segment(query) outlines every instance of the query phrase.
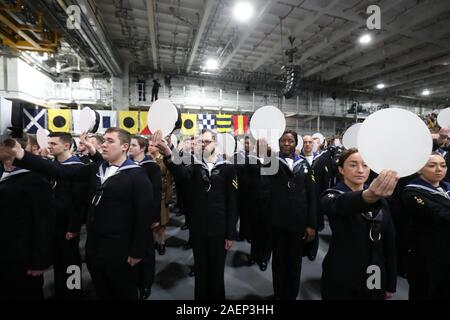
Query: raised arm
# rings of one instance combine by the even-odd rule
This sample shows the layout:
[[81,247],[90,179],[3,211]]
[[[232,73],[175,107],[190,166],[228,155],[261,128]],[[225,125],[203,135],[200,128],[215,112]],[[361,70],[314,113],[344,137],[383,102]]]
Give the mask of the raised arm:
[[321,199],[321,205],[324,211],[328,215],[332,215],[347,216],[357,214],[375,205],[379,205],[378,200],[391,196],[398,181],[398,177],[396,173],[392,171],[382,171],[378,177],[370,184],[369,188],[363,191],[359,191],[347,192],[340,194],[337,192],[325,192]]
[[13,164],[16,166],[33,171],[35,171],[54,178],[61,179],[67,179],[75,181],[88,181],[91,175],[91,171],[94,169],[94,165],[65,166],[60,164],[56,162],[45,160],[38,156],[32,155],[31,153],[25,152],[21,158],[16,157],[16,159]]
[[[168,144],[165,140],[159,140],[156,144],[160,152],[164,157],[164,162],[168,169],[172,174],[176,180],[190,180],[193,173],[192,169],[192,165],[185,165],[180,161],[175,161],[178,163],[175,163],[173,157],[178,155],[177,153],[175,156]],[[180,160],[182,159],[177,159]]]

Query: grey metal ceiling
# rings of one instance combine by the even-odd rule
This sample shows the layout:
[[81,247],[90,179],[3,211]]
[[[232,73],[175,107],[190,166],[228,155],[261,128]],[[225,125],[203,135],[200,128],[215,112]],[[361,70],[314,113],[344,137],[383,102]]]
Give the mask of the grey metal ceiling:
[[[335,86],[339,85],[364,90],[376,91],[375,85],[381,82],[386,83],[385,94],[419,98],[423,89],[428,88],[431,92],[430,99],[450,99],[450,0],[248,0],[255,4],[255,14],[248,23],[240,23],[233,18],[232,9],[237,0],[83,0],[79,1],[63,0],[40,0],[49,8],[80,4],[88,6],[90,14],[98,26],[92,33],[85,31],[85,38],[91,38],[91,45],[98,46],[98,55],[103,59],[118,60],[110,63],[109,72],[119,74],[124,71],[115,66],[131,63],[133,70],[139,72],[167,72],[173,74],[212,75],[219,78],[233,78],[241,80],[259,82],[277,78],[281,74],[280,67],[288,61],[284,51],[289,48],[288,35],[294,36],[298,51],[293,62],[302,66],[302,80],[314,80]],[[358,38],[366,29],[366,8],[374,3],[381,8],[381,30],[370,31],[373,37],[372,43],[363,47],[358,42]],[[217,57],[220,62],[220,70],[207,73],[202,67],[208,57]]]

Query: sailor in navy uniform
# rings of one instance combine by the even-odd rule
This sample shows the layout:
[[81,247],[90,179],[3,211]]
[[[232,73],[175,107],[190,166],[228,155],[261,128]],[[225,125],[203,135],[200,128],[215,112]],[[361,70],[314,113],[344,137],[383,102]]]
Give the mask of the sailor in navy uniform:
[[[174,179],[177,192],[177,202],[180,209],[185,215],[185,225],[181,226],[181,230],[189,229],[189,237],[187,243],[182,247],[186,250],[192,249],[191,231],[192,203],[192,190],[191,181],[189,180],[178,179],[174,175]],[[178,152],[179,158],[182,164],[187,166],[194,163],[194,159],[195,149],[197,145],[197,141],[192,137],[186,138],[183,142],[183,148]],[[193,264],[189,266],[190,268],[189,276],[193,277],[195,274],[194,270],[195,268]],[[172,145],[172,152],[176,152],[176,149]]]
[[[250,192],[253,187],[250,180],[249,171],[249,137],[245,137],[245,150],[242,150],[235,152],[233,157],[237,175],[240,185],[238,192],[239,221],[239,240],[247,240],[250,242],[253,238],[253,233],[251,213],[251,208],[255,203],[250,200]],[[253,261],[249,260],[251,265]]]
[[226,253],[231,247],[236,237],[236,225],[238,216],[237,197],[238,183],[234,166],[228,161],[223,160],[222,156],[215,153],[215,142],[213,133],[205,130],[202,134],[202,159],[195,158],[192,165],[184,165],[180,162],[176,164],[172,158],[172,153],[168,145],[162,141],[157,143],[168,169],[173,173],[176,179],[186,181],[190,180],[192,191],[192,213],[190,229],[195,266],[195,300],[225,300],[224,270]]
[[[150,236],[151,215],[148,209],[152,207],[153,193],[151,182],[141,167],[127,158],[127,153],[131,139],[129,133],[122,129],[116,128],[108,128],[105,134],[105,142],[102,147],[104,161],[95,162],[91,165],[79,166],[66,166],[43,160],[24,151],[16,144],[13,150],[16,156],[15,164],[28,169],[41,172],[58,179],[66,179],[84,181],[89,182],[91,203],[89,210],[87,227],[88,235],[86,247],[86,261],[98,298],[103,299],[137,299],[136,276],[136,265],[147,255]],[[92,155],[96,152],[95,148],[88,142],[84,141]]]
[[408,280],[410,285],[409,292],[409,300],[419,300],[450,299],[450,184],[444,180],[447,170],[445,160],[441,155],[434,153],[426,164],[419,172],[419,177],[408,184],[403,191],[402,198],[411,219],[408,235],[409,253],[409,261],[407,271]]
[[[0,201],[1,205],[0,216],[0,249],[2,253],[0,257],[0,300],[9,299],[43,299],[43,285],[44,281],[43,272],[51,266],[53,259],[52,254],[55,218],[50,206],[52,199],[50,182],[43,175],[12,165],[13,158],[11,157],[0,164]],[[21,141],[24,145],[27,141]]]
[[313,152],[313,147],[314,141],[313,137],[309,135],[305,135],[303,138],[303,147],[301,151],[300,156],[308,162],[308,164],[312,167],[316,159],[320,157],[323,152],[324,151],[319,151]]
[[[390,196],[393,192],[398,179],[395,173],[390,171],[382,172],[368,187],[364,185],[369,175],[369,170],[356,149],[349,149],[344,152],[339,161],[339,170],[343,177],[342,181],[322,195],[321,204],[329,219],[332,235],[329,249],[323,261],[323,270],[321,282],[322,298],[328,300],[360,300],[364,299],[373,300],[391,298],[396,289],[396,281],[397,277],[394,229],[388,205],[384,198]],[[374,273],[376,278],[373,282],[369,278]],[[369,287],[368,283],[375,284]]]
[[[317,204],[313,174],[309,163],[294,153],[298,140],[297,134],[293,131],[286,130],[279,141],[280,153],[276,158],[270,161],[277,161],[278,169],[276,173],[261,176],[262,198],[262,205],[266,222],[270,229],[271,233],[273,253],[272,262],[273,284],[275,299],[295,300],[299,291],[303,251],[305,242],[309,242],[314,239],[317,222],[316,214]],[[264,159],[264,167],[268,167],[268,160]]]
[[[342,146],[336,146],[332,145],[323,151],[314,153],[312,164],[315,180],[318,207],[317,216],[317,226],[318,232],[322,231],[325,226],[324,214],[320,207],[320,196],[323,192],[336,184],[338,180],[338,172],[337,165],[340,155],[344,149]],[[305,254],[311,261],[315,260],[319,246],[319,235],[317,234],[314,240],[306,245],[305,250]]]
[[261,160],[256,153],[251,150],[249,137],[245,138],[245,148],[244,152],[239,152],[235,154],[235,161],[238,178],[240,185],[238,191],[238,197],[240,220],[240,233],[251,242],[250,255],[248,265],[258,264],[261,271],[265,271],[272,252],[272,243],[270,237],[270,232],[265,220],[262,215],[260,193],[260,172],[262,165]]
[[[71,274],[67,272],[69,266],[75,265],[81,269],[81,260],[79,248],[80,232],[82,222],[86,214],[87,185],[81,182],[71,181],[64,179],[52,179],[51,181],[54,200],[52,203],[56,217],[56,232],[54,242],[55,252],[54,269],[55,299],[75,299],[81,297],[82,290],[76,288],[70,290],[67,286],[67,281]],[[49,150],[51,155],[55,157],[54,161],[56,161],[64,166],[83,166],[84,164],[75,156],[71,155],[72,137],[69,133],[56,132],[49,135]]]
[[[129,150],[130,159],[143,168],[152,184],[153,188],[153,199],[161,199],[162,183],[160,167],[155,161],[145,154],[148,152],[149,142],[147,138],[140,136],[135,136],[131,139],[130,152]],[[139,296],[140,300],[145,300],[150,296],[155,274],[155,252],[153,244],[153,236],[151,236],[149,240],[149,247],[148,254],[138,266],[138,280]],[[153,201],[153,207],[149,209],[152,216],[152,224],[149,228],[159,223],[161,206],[161,201]]]
[[[449,137],[450,131],[450,126],[443,128],[442,127],[440,131],[437,139],[433,139],[433,149],[434,151],[439,153],[444,157],[447,167],[449,167],[450,165],[450,141]],[[450,170],[447,170],[446,177],[445,175],[445,180],[450,183]]]

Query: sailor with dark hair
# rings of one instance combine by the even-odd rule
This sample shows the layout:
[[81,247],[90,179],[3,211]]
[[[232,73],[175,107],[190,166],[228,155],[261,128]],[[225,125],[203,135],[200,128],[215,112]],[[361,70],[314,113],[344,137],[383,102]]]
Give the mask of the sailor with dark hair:
[[206,129],[201,136],[202,152],[192,165],[176,164],[172,158],[172,152],[165,141],[159,141],[156,145],[164,156],[164,160],[168,168],[178,180],[190,181],[192,191],[192,215],[190,228],[195,266],[195,299],[206,300],[225,300],[224,270],[226,253],[230,249],[236,236],[236,225],[238,216],[237,197],[238,183],[234,166],[228,161],[224,161],[222,157],[216,153],[214,133]]
[[[81,260],[79,248],[80,232],[83,219],[85,217],[87,192],[86,191],[86,183],[70,181],[65,179],[52,179],[51,181],[54,200],[52,203],[56,216],[56,232],[54,242],[55,251],[54,270],[55,298],[60,299],[73,299],[80,298],[82,293],[81,289],[69,289],[67,286],[67,281],[71,274],[67,272],[69,266],[76,265],[81,271]],[[55,161],[64,166],[85,166],[77,157],[71,154],[73,138],[69,133],[59,132],[49,133],[48,149]]]
[[[391,196],[398,180],[396,173],[391,171],[382,171],[378,177],[373,180],[370,186],[365,185],[369,175],[370,170],[364,162],[357,149],[348,149],[341,155],[339,162],[339,170],[343,178],[338,184],[324,193],[321,198],[321,204],[325,213],[328,217],[332,234],[331,242],[327,253],[323,261],[323,270],[321,282],[322,298],[328,300],[377,300],[390,299],[396,290],[397,275],[394,228],[388,204],[384,198]],[[376,277],[372,282],[370,276]]]
[[[147,138],[140,136],[133,136],[131,140],[130,148],[129,152],[131,160],[142,167],[145,171],[153,186],[153,199],[161,199],[162,185],[161,171],[159,165],[145,154],[148,152],[149,142]],[[154,242],[152,235],[149,240],[149,247],[148,254],[138,266],[138,280],[139,296],[140,300],[145,300],[150,296],[155,274],[155,252],[153,244]],[[152,216],[152,224],[148,227],[151,229],[157,225],[160,221],[161,201],[153,201],[153,206],[149,210]]]
[[411,219],[408,230],[408,262],[407,273],[409,285],[409,300],[421,300],[450,299],[450,184],[444,180],[448,169],[444,157],[437,153],[433,153],[427,163],[419,172],[419,177],[408,184],[403,191],[402,198]]
[[256,141],[252,141],[249,137],[245,137],[244,152],[237,153],[235,156],[235,161],[237,169],[238,179],[240,181],[239,194],[240,231],[251,243],[250,256],[248,261],[248,265],[258,264],[261,271],[265,271],[272,252],[272,244],[270,236],[269,228],[262,214],[261,201],[260,184],[261,178],[260,173],[262,165],[260,158],[264,158],[264,155],[259,155],[257,151],[252,148],[257,146]]
[[[2,253],[0,257],[0,281],[1,285],[0,300],[9,299],[43,299],[44,271],[51,266],[53,259],[52,251],[53,247],[55,217],[51,206],[52,198],[50,182],[43,175],[21,168],[13,164],[14,154],[10,152],[3,154],[0,158],[0,200],[1,205],[0,216],[0,249]],[[0,150],[9,149],[15,144],[13,139],[0,144]],[[20,144],[25,147],[27,139],[19,139]]]
[[[141,167],[127,158],[127,154],[131,138],[129,133],[119,128],[108,128],[105,134],[105,142],[102,146],[102,151],[103,160],[84,166],[67,166],[41,159],[26,152],[17,144],[11,149],[5,151],[0,149],[0,160],[4,154],[12,153],[16,159],[14,164],[30,170],[41,172],[58,179],[66,179],[84,181],[89,182],[91,203],[89,210],[87,227],[88,235],[86,247],[86,261],[98,298],[103,299],[137,299],[136,276],[136,265],[147,255],[150,236],[151,215],[148,209],[152,207],[153,193],[151,182]],[[92,156],[97,152],[89,142],[84,141]]]
[[[263,200],[261,204],[264,210],[267,223],[271,232],[273,252],[272,262],[273,284],[275,299],[295,300],[299,292],[302,257],[305,243],[312,241],[316,235],[317,217],[316,219],[317,203],[314,176],[312,170],[307,161],[295,154],[295,148],[298,143],[297,133],[287,129],[279,140],[280,151],[278,156],[270,161],[277,161],[278,169],[275,174],[261,176],[262,196]],[[268,167],[268,161],[264,160],[264,167]]]

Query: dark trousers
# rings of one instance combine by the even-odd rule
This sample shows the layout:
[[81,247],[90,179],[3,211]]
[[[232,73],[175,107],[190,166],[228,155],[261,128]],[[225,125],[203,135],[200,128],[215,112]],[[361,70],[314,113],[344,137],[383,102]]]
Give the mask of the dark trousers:
[[268,262],[270,259],[272,248],[272,243],[270,233],[265,228],[261,226],[257,226],[257,228],[254,228],[253,234],[253,238],[251,244],[251,256],[253,260],[259,264],[263,262]]
[[137,283],[137,266],[131,267],[128,263],[126,259],[93,260],[88,257],[87,262],[87,266],[91,276],[96,293],[98,299],[105,300],[137,300],[138,298],[136,283]]
[[419,255],[415,255],[410,257],[408,265],[409,298],[411,300],[443,300],[441,299],[450,300],[450,265],[443,263],[439,263],[428,258]]
[[184,204],[184,200],[182,192],[182,188],[181,184],[180,184],[175,183],[176,199],[176,205],[179,209],[180,214],[184,214],[184,210],[185,208]]
[[151,101],[154,101],[158,100],[158,90],[154,90],[153,88],[152,92],[152,96]]
[[226,253],[225,246],[225,240],[223,236],[207,237],[200,237],[193,235],[191,239],[194,257],[195,269],[195,300],[225,300],[224,269]]
[[242,239],[253,240],[253,228],[250,213],[251,208],[242,204],[241,204],[239,208],[239,237]]
[[303,255],[308,257],[311,261],[315,260],[319,247],[319,236],[317,233],[315,237],[311,242],[309,242],[304,245],[303,254]]
[[1,288],[0,293],[0,300],[43,300],[44,298],[42,289],[43,287],[44,279],[42,275],[34,277],[26,274],[28,269],[25,265],[14,262],[4,261],[0,261],[0,284]]
[[301,269],[303,250],[303,232],[295,232],[288,230],[277,229],[272,232],[273,253],[272,266],[273,284],[275,299],[290,300],[295,300],[299,292]]
[[148,250],[147,256],[136,266],[137,270],[137,275],[138,287],[140,290],[145,289],[151,289],[154,282],[155,274],[155,251],[154,246],[152,242]]
[[79,248],[79,237],[69,240],[65,240],[65,233],[63,234],[59,234],[55,240],[54,274],[55,296],[58,299],[74,299],[81,298],[82,289],[73,289],[69,290],[67,286],[67,279],[72,275],[67,273],[67,268],[72,265],[76,265],[81,269],[81,260]]

